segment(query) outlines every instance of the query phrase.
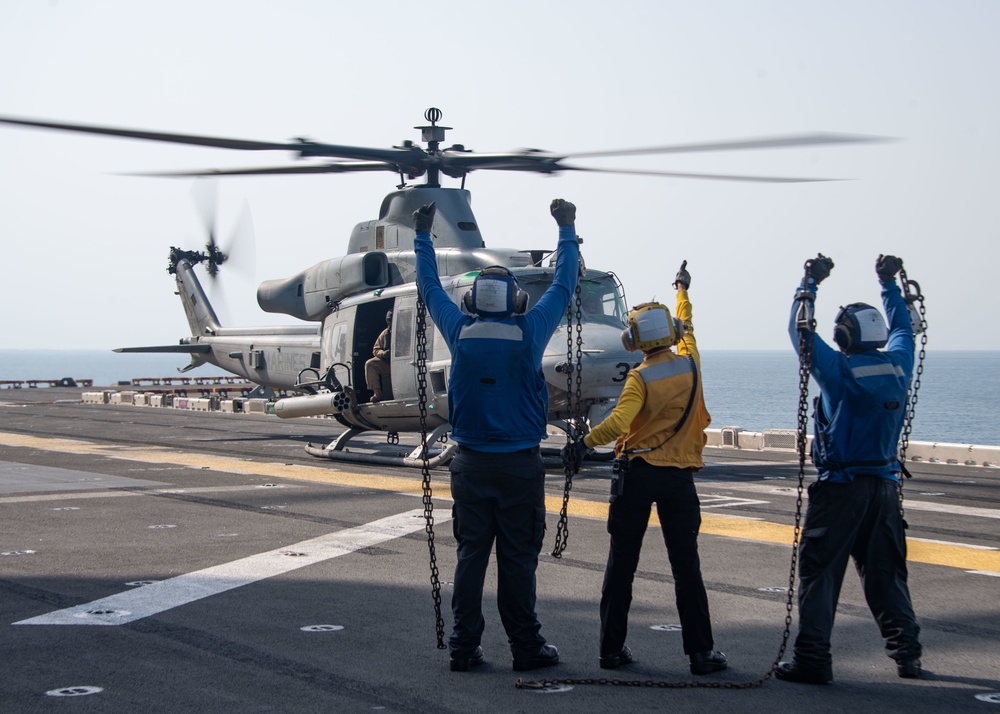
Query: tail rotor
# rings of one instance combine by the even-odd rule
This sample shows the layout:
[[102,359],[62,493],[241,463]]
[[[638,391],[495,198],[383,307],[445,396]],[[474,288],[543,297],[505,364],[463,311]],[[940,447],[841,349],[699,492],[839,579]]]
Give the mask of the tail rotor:
[[[221,246],[218,237],[218,183],[215,179],[197,178],[192,188],[192,197],[204,228],[206,240],[203,252],[177,251],[193,263],[203,263],[210,279],[210,290],[213,302],[226,314],[224,293],[219,286],[220,265],[227,264],[227,270],[245,277],[252,283],[255,277],[256,261],[255,238],[252,219],[248,203],[244,202],[236,222],[225,244]],[[172,257],[176,249],[172,249]]]

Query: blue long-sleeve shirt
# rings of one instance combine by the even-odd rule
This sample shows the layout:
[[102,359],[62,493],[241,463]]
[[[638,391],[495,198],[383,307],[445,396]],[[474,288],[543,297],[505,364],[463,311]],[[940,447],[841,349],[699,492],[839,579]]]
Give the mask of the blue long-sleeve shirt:
[[[811,374],[821,389],[821,400],[814,413],[814,437],[811,456],[820,478],[838,482],[851,481],[857,474],[872,474],[896,480],[901,469],[898,459],[899,441],[905,416],[907,394],[913,369],[915,340],[907,308],[897,283],[891,280],[881,283],[883,304],[889,323],[889,336],[884,350],[872,349],[849,355],[833,348],[813,332],[807,336],[807,345],[812,344]],[[795,315],[799,304],[797,299],[792,304],[789,332],[796,353],[800,347]],[[811,284],[808,289],[815,292],[817,287]]]
[[548,392],[540,367],[544,350],[567,308],[578,277],[579,263],[579,246],[573,227],[560,227],[556,268],[553,282],[538,301],[524,314],[501,318],[483,318],[463,313],[441,285],[434,248],[428,231],[417,231],[414,243],[417,260],[417,284],[431,317],[443,336],[452,356],[448,393],[449,418],[452,428],[451,436],[458,443],[479,451],[504,453],[535,447],[545,437],[548,409]]

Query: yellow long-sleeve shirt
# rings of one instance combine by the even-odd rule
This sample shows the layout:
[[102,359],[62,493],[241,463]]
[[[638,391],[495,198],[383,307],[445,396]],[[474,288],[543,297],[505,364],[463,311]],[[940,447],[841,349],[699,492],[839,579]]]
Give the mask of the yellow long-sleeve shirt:
[[652,449],[640,455],[649,463],[658,465],[699,468],[703,466],[701,455],[706,439],[704,429],[710,424],[710,416],[704,404],[701,382],[698,378],[691,414],[679,432],[672,436],[689,400],[695,380],[687,364],[672,364],[691,356],[700,372],[700,359],[692,324],[692,308],[686,290],[677,290],[676,317],[688,324],[688,331],[677,345],[677,353],[665,350],[646,355],[641,365],[629,373],[616,407],[608,417],[585,437],[584,444],[590,448],[616,440],[616,453],[620,455],[623,449]]

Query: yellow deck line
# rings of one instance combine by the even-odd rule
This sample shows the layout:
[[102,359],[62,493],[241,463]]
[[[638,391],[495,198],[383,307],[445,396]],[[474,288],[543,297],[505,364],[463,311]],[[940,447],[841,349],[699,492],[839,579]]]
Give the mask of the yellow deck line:
[[[0,444],[49,451],[93,455],[147,463],[167,464],[276,478],[284,478],[421,495],[423,487],[418,479],[353,473],[325,467],[257,462],[161,447],[139,447],[97,444],[92,442],[51,437],[40,437],[0,432]],[[1000,572],[1000,551],[990,551],[954,544],[931,543],[907,540],[908,561],[963,569]],[[751,541],[790,545],[793,537],[792,526],[763,521],[723,517],[703,513],[701,533],[705,534]],[[571,498],[566,511],[573,516],[607,519],[608,503]],[[561,497],[547,496],[546,507],[550,513],[558,514],[562,504]],[[436,483],[435,496],[451,498],[450,490],[446,484]],[[654,511],[650,525],[657,523]]]

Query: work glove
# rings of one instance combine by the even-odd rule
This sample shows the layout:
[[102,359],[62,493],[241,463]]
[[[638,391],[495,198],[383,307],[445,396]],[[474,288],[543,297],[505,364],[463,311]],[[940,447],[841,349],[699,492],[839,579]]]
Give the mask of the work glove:
[[550,206],[550,212],[560,227],[573,227],[575,223],[576,208],[574,204],[562,199],[554,199]]
[[673,286],[676,289],[681,289],[685,290],[689,289],[691,278],[689,273],[686,269],[687,261],[684,259],[679,270],[676,274]]
[[876,272],[881,282],[891,282],[895,276],[902,268],[902,260],[896,256],[890,255],[884,255],[880,254],[876,264]]
[[834,264],[831,258],[827,257],[818,252],[817,258],[812,259],[809,269],[809,274],[814,284],[818,285],[829,276]]
[[434,202],[422,206],[413,213],[414,227],[417,232],[428,231],[431,229],[436,211],[436,203]]
[[560,451],[560,457],[565,467],[572,469],[574,473],[578,471],[585,457],[589,450],[585,445],[583,438],[581,437],[574,441],[568,442]]

